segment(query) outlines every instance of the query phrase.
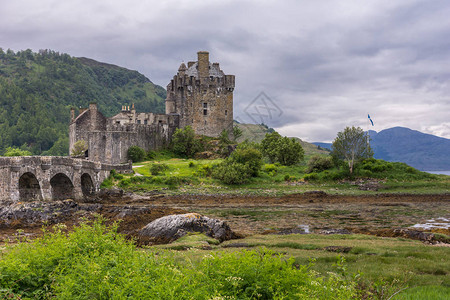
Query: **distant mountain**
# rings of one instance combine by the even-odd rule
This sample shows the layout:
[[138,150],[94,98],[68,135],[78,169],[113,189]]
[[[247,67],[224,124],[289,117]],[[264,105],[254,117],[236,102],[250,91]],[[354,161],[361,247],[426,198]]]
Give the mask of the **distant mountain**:
[[[266,134],[274,131],[274,129],[269,127],[264,124],[246,124],[234,122],[243,132],[242,136],[238,139],[238,143],[246,140],[253,142],[261,142],[264,138]],[[310,156],[316,154],[327,154],[330,152],[325,150],[321,149],[315,145],[312,144],[295,137],[295,139],[299,141],[303,148],[306,156]]]
[[[371,145],[374,151],[374,158],[381,159],[388,161],[403,162],[420,170],[431,170],[435,171],[450,170],[450,139],[443,138],[402,127],[396,127],[384,130],[378,133],[374,131],[368,131],[371,138]],[[321,147],[331,149],[331,143],[312,143]]]
[[122,106],[134,103],[137,111],[148,112],[164,113],[164,101],[166,94],[165,89],[152,83],[148,78],[138,72],[86,58],[76,58],[69,55],[49,50],[40,50],[37,54],[29,50],[15,52],[11,50],[3,51],[0,47],[0,156],[6,148],[11,146],[20,147],[30,151],[34,154],[55,155],[68,155],[68,127],[70,119],[70,107],[87,107],[90,102],[96,102],[101,112],[107,116],[111,116],[119,112]]

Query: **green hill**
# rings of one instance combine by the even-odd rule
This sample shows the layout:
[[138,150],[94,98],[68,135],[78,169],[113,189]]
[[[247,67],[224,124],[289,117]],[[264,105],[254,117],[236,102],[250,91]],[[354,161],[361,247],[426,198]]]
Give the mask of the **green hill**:
[[87,107],[90,102],[96,102],[101,112],[108,116],[118,113],[122,105],[130,105],[134,103],[137,111],[148,111],[160,113],[164,112],[165,89],[152,83],[148,78],[138,72],[86,58],[79,58],[49,50],[42,50],[37,53],[27,50],[15,53],[11,50],[3,51],[0,47],[0,155],[4,152],[6,147],[14,146],[29,150],[34,154],[53,155],[68,155],[68,128],[71,107]]
[[[253,142],[261,142],[264,138],[266,134],[274,131],[274,129],[269,127],[264,124],[246,124],[234,122],[242,131],[242,136],[238,139],[238,143],[246,140]],[[313,144],[304,141],[300,139],[295,137],[295,139],[299,141],[303,148],[307,157],[312,155],[319,154],[326,155],[330,153],[325,149],[319,149],[319,147]]]

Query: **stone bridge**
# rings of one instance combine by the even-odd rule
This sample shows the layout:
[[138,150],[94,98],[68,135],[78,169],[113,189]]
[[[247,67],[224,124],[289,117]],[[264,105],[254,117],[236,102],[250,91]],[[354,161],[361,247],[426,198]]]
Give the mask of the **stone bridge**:
[[102,182],[110,173],[113,168],[120,173],[127,173],[132,172],[131,163],[119,165],[109,165],[78,158],[51,156],[26,156],[24,157],[0,157],[0,200],[24,201],[31,200],[41,200],[80,199],[85,197],[94,195],[99,189]]

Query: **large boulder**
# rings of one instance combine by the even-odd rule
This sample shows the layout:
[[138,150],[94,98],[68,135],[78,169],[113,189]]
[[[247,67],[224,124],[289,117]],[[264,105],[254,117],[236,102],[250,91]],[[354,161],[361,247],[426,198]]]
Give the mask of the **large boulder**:
[[196,213],[189,213],[185,214],[181,214],[165,216],[153,221],[140,230],[139,235],[139,240],[154,243],[169,243],[174,241],[190,232],[198,232],[203,233],[222,242],[223,241],[238,237],[224,221],[219,220],[206,217]]

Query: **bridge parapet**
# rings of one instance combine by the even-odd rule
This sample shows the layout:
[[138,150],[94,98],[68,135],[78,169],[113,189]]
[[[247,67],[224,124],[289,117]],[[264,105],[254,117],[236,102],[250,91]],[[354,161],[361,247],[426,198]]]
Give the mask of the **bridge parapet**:
[[114,169],[121,173],[128,173],[132,172],[131,162],[127,164],[115,165],[103,164],[99,162],[89,161],[85,159],[60,156],[24,156],[20,157],[0,157],[0,200],[9,200],[18,201],[50,199],[64,199],[68,198],[79,199],[96,193],[100,188],[100,184],[109,174],[112,169]]

